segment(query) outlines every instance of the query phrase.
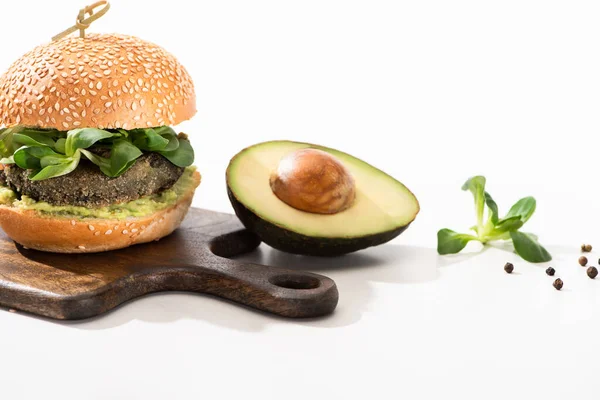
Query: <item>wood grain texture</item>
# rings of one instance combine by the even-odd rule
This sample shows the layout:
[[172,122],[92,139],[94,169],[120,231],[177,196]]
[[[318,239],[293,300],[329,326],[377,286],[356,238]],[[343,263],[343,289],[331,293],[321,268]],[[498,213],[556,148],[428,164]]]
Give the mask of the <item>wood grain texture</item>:
[[260,243],[258,237],[244,229],[235,216],[198,209],[191,209],[180,228],[171,235],[159,241],[110,252],[91,254],[55,254],[26,249],[15,244],[0,230],[0,305],[6,307],[56,319],[73,320],[97,316],[133,298],[160,291],[190,291],[222,297],[263,311],[291,318],[315,317],[330,314],[337,307],[338,293],[335,283],[329,278],[316,274],[256,264],[241,263],[227,258],[253,251]]

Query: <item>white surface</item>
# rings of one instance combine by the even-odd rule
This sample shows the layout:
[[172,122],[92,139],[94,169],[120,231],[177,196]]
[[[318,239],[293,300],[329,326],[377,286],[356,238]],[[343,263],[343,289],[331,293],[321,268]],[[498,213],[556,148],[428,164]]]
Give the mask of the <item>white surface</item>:
[[[99,319],[77,323],[56,323],[8,312],[0,312],[0,399],[80,399],[289,398],[339,398],[598,399],[600,281],[591,281],[576,263],[580,243],[589,241],[600,250],[598,186],[598,141],[600,97],[599,4],[595,1],[296,1],[113,1],[110,13],[92,26],[92,30],[134,34],[159,43],[180,58],[194,76],[200,113],[184,127],[191,134],[204,180],[194,205],[221,211],[231,211],[225,192],[224,171],[230,157],[248,144],[278,138],[315,142],[343,150],[371,162],[406,183],[419,197],[423,210],[412,227],[392,244],[334,260],[314,260],[287,256],[264,247],[248,258],[284,266],[303,267],[335,278],[342,296],[334,316],[314,321],[293,321],[275,318],[202,295],[170,294],[152,296],[130,303]],[[552,264],[566,283],[562,293],[554,290],[542,266],[529,265],[500,250],[442,258],[435,253],[435,232],[440,228],[466,229],[473,219],[472,200],[459,186],[473,174],[486,174],[490,191],[504,212],[519,196],[534,195],[539,207],[526,229],[539,234],[556,258]],[[70,25],[83,1],[30,1],[2,2],[1,70],[24,52]],[[507,259],[515,262],[516,273],[508,276],[502,268]],[[589,257],[596,264],[599,252]]]

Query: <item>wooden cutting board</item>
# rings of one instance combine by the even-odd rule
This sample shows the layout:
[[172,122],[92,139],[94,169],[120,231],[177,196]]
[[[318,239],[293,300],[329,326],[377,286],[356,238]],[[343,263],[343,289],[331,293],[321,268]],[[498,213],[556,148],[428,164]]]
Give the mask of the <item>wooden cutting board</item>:
[[245,230],[234,215],[192,208],[180,228],[171,235],[159,241],[107,253],[66,255],[41,252],[26,249],[12,241],[0,230],[0,305],[46,317],[68,320],[82,319],[99,315],[131,299],[150,293],[164,291],[187,291],[210,294],[277,315],[294,318],[322,316],[333,312],[339,300],[336,284],[329,278],[316,274],[262,265],[238,262],[227,258],[252,251],[259,246],[260,240],[253,234]]

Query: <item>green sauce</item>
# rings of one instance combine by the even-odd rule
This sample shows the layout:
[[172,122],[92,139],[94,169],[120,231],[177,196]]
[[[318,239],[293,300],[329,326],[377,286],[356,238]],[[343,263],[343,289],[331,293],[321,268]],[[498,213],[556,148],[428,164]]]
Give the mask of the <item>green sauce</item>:
[[0,187],[0,205],[11,205],[16,199],[16,195],[11,189],[1,186]]
[[159,194],[144,197],[130,202],[117,204],[106,207],[98,208],[88,208],[77,206],[55,206],[46,202],[36,201],[26,196],[22,196],[21,200],[17,200],[16,194],[8,188],[0,186],[0,205],[6,205],[26,210],[34,210],[46,216],[72,218],[72,217],[81,218],[114,219],[124,219],[132,217],[143,217],[169,207],[174,204],[195,185],[195,180],[192,178],[196,168],[192,166],[186,168],[180,179],[175,183],[173,187]]

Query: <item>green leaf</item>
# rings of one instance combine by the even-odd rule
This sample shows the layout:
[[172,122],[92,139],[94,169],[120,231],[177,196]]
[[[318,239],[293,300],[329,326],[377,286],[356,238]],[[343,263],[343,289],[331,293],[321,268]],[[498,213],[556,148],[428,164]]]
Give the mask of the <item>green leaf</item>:
[[194,150],[189,141],[184,139],[185,140],[179,140],[179,145],[176,150],[172,151],[164,151],[158,152],[162,155],[175,165],[179,167],[187,167],[193,164],[194,158]]
[[73,157],[68,157],[69,161],[66,163],[59,164],[49,165],[37,172],[30,176],[31,181],[36,181],[48,179],[68,174],[75,170],[79,163],[80,159],[80,153],[78,150]]
[[24,169],[38,169],[42,168],[40,159],[43,157],[52,155],[57,154],[50,147],[42,146],[23,146],[16,151],[13,156],[16,165]]
[[117,177],[131,167],[138,157],[142,156],[142,152],[130,142],[124,139],[119,139],[114,142],[111,150],[110,163],[110,170],[111,174],[108,176]]
[[513,205],[507,214],[504,219],[511,218],[517,216],[525,223],[529,220],[535,211],[536,207],[536,202],[535,198],[531,197],[526,197],[521,199]]
[[165,138],[157,133],[154,129],[139,129],[134,131],[133,136],[134,137],[133,142],[137,147],[143,150],[150,151],[160,151],[165,149],[169,143],[169,139]]
[[162,151],[165,152],[172,152],[176,150],[177,150],[180,145],[180,141],[177,137],[176,135],[167,134],[167,135],[162,136],[169,141],[167,145]]
[[477,224],[480,230],[483,226],[483,216],[485,199],[484,196],[486,180],[484,176],[475,176],[466,181],[464,185],[462,186],[462,190],[469,190],[473,194],[476,210]]
[[170,127],[168,126],[162,126],[154,129],[156,132],[158,134],[162,136],[169,135],[177,136],[176,132]]
[[5,157],[10,157],[14,152],[16,150],[15,145],[13,142],[13,135],[19,130],[15,127],[16,128],[8,128],[0,130],[0,156]]
[[510,234],[517,254],[525,260],[534,263],[546,262],[552,260],[552,257],[548,251],[533,237],[527,233],[519,232],[511,232]]
[[82,149],[78,150],[88,159],[93,163],[98,166],[105,175],[112,177],[111,166],[110,159],[99,156],[87,150]]
[[54,140],[51,138],[49,136],[34,132],[34,133],[25,134],[21,133],[17,133],[13,135],[13,141],[19,144],[29,146],[46,146],[53,147],[55,144]]
[[494,233],[500,233],[516,231],[522,227],[524,223],[518,215],[513,217],[504,219],[497,224],[494,229]]
[[24,134],[26,135],[35,134],[46,135],[46,136],[54,138],[54,137],[58,137],[64,134],[66,136],[66,132],[61,132],[55,129],[47,129],[28,127],[22,126],[19,126],[14,128],[18,128],[18,133]]
[[66,153],[66,138],[59,138],[56,142],[54,147],[57,152],[64,154]]
[[66,164],[72,161],[72,158],[65,155],[59,154],[54,154],[46,156],[40,158],[40,164],[43,169],[47,166],[51,165],[55,165]]
[[493,225],[497,225],[499,218],[498,211],[498,207],[496,203],[488,192],[484,192],[485,202],[488,207],[490,211],[490,219]]
[[461,234],[453,231],[449,229],[441,229],[437,235],[438,242],[437,249],[438,253],[442,255],[449,254],[454,254],[459,252],[465,248],[468,243],[473,240],[477,240],[479,239],[471,235],[465,234]]
[[77,149],[86,149],[93,145],[100,140],[116,137],[120,137],[121,133],[114,133],[94,128],[83,128],[69,131],[67,137],[65,145],[65,154],[69,156],[73,156]]
[[128,138],[130,134],[130,132],[134,132],[136,130],[130,131],[129,131],[122,129],[118,129],[119,133],[121,134],[123,138]]
[[537,241],[539,240],[539,239],[538,235],[528,232],[521,232],[526,234]]

